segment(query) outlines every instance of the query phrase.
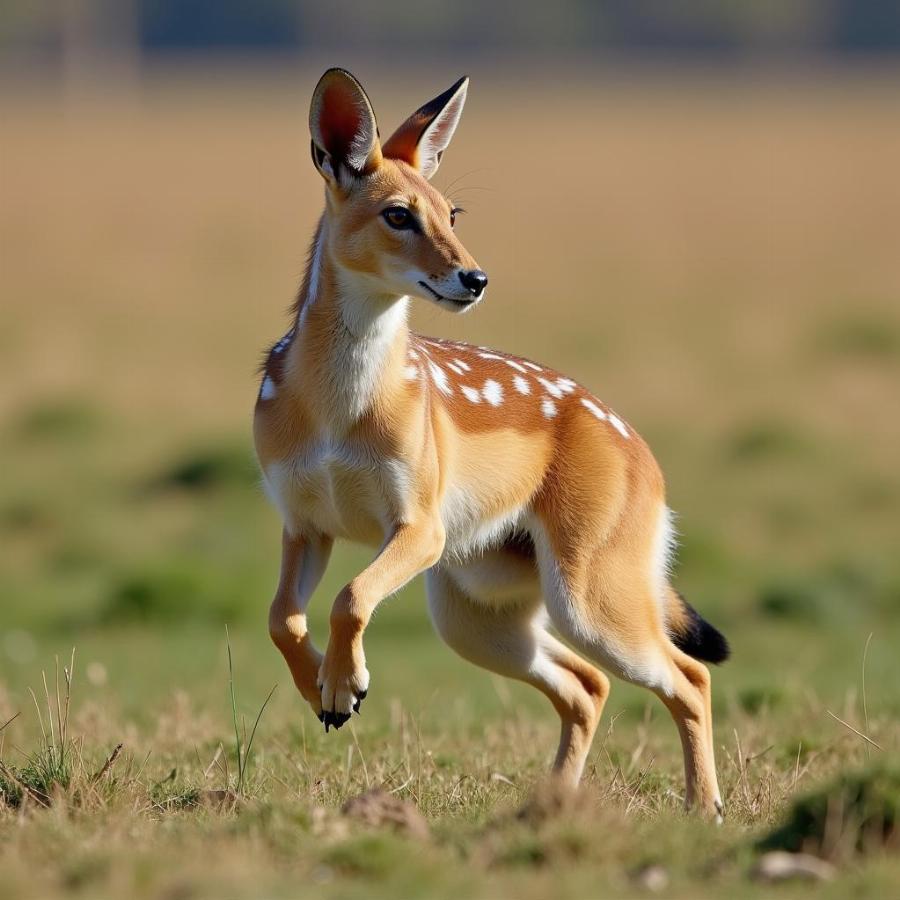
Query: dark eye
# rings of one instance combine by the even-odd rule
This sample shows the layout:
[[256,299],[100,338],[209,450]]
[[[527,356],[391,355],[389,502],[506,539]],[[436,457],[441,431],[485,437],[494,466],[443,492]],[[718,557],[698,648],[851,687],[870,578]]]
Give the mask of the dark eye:
[[406,230],[415,228],[415,220],[409,210],[403,207],[396,206],[386,209],[382,212],[382,216],[389,226],[397,230]]
[[450,210],[450,220],[451,228],[455,227],[456,216],[460,213],[464,213],[465,211],[463,208],[455,207]]

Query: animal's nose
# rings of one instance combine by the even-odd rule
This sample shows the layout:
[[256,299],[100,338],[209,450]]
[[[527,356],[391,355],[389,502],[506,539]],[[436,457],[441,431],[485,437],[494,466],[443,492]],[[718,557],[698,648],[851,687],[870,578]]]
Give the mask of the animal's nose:
[[473,270],[459,271],[459,278],[463,286],[474,296],[480,295],[486,287],[488,282],[488,277],[486,273],[478,268]]

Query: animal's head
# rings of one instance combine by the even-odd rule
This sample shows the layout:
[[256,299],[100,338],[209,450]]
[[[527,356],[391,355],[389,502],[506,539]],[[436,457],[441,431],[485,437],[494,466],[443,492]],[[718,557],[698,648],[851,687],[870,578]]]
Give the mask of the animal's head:
[[357,80],[345,70],[334,68],[324,73],[313,94],[310,112],[313,163],[326,181],[326,218],[330,249],[337,264],[363,279],[373,293],[416,295],[458,312],[469,308],[482,298],[488,279],[453,231],[458,209],[429,183],[456,129],[465,100],[468,80],[464,78],[411,115],[382,145],[371,103]]

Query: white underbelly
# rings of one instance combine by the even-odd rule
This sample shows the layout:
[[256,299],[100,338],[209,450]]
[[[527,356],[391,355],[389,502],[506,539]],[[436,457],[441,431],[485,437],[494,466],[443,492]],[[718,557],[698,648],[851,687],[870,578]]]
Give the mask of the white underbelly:
[[447,562],[444,567],[448,573],[469,598],[478,603],[495,607],[527,605],[538,602],[541,594],[540,581],[535,559],[501,549],[487,550],[484,554],[459,562]]
[[519,527],[525,516],[526,509],[516,506],[497,512],[489,512],[480,504],[476,493],[459,486],[451,486],[443,499],[440,512],[446,535],[445,559],[460,561],[483,555],[485,551],[502,545]]

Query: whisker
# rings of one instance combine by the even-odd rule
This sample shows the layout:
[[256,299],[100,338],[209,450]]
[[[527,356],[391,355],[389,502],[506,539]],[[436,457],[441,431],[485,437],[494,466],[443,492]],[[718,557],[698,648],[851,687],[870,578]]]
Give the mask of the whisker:
[[494,188],[485,187],[479,186],[465,186],[457,189],[454,194],[458,195],[463,192],[470,191],[497,192],[498,189]]
[[447,186],[443,188],[442,193],[447,194],[457,184],[464,179],[479,172],[491,171],[489,167],[480,167],[468,171],[462,174],[450,182]]

